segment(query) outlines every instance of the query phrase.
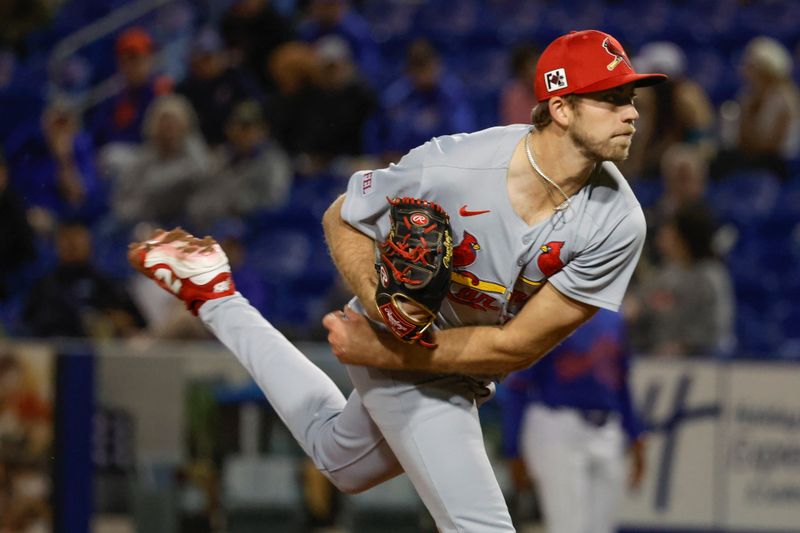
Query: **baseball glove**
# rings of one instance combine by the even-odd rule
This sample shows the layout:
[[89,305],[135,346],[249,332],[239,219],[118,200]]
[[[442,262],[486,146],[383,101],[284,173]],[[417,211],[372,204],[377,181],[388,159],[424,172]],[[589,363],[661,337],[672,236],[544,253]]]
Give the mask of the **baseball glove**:
[[[410,198],[387,199],[391,205],[390,213],[391,227],[387,239],[378,245],[380,259],[376,264],[378,283],[376,291],[376,303],[382,319],[392,333],[401,340],[411,343],[416,342],[428,348],[436,347],[429,340],[429,329],[448,291],[452,269],[452,235],[448,215],[439,205],[425,200]],[[411,315],[405,311],[403,304],[409,304],[420,314]]]

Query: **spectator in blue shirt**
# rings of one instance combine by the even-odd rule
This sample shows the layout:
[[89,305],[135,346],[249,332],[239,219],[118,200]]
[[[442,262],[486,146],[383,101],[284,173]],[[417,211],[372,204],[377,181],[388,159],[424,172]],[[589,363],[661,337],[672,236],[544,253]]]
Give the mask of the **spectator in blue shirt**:
[[337,36],[345,40],[353,54],[360,71],[370,80],[380,76],[382,69],[380,54],[377,43],[367,22],[358,12],[351,8],[348,0],[312,0],[310,7],[310,17],[298,26],[298,35],[300,39],[310,43],[314,43],[324,36]]
[[382,101],[384,116],[380,134],[384,141],[382,149],[389,161],[438,135],[473,131],[476,127],[473,113],[459,81],[446,73],[439,55],[428,41],[418,40],[411,44],[408,50],[406,75],[390,85],[382,95]]
[[40,124],[34,131],[21,134],[9,143],[9,164],[11,183],[24,200],[35,229],[42,233],[52,229],[56,220],[67,218],[93,222],[105,209],[105,194],[94,165],[95,153],[88,135],[82,131],[77,111],[64,101],[55,101],[44,110]]
[[67,221],[61,223],[55,232],[55,242],[58,261],[54,268],[37,281],[29,293],[23,312],[23,318],[30,334],[45,337],[59,336],[72,337],[125,337],[135,335],[144,328],[145,322],[122,282],[114,279],[92,264],[93,253],[92,238],[88,228],[79,222]]
[[622,315],[601,309],[595,316],[532,368],[510,375],[504,382],[500,396],[503,405],[505,454],[512,459],[512,470],[519,474],[520,458],[537,485],[548,533],[614,533],[619,503],[624,490],[626,441],[634,462],[628,482],[634,488],[640,483],[644,470],[644,450],[641,425],[634,412],[628,384],[629,358]]
[[232,64],[219,35],[212,28],[204,28],[197,36],[192,45],[189,74],[176,88],[176,92],[184,95],[189,100],[198,116],[199,127],[207,143],[212,146],[217,146],[225,142],[225,125],[229,115],[238,103],[251,99],[263,100],[263,96],[257,84],[240,68]]
[[231,51],[233,63],[247,70],[261,85],[266,92],[271,93],[275,90],[274,81],[266,67],[269,58],[275,49],[295,38],[294,24],[271,5],[270,0],[235,0],[224,13],[220,22],[220,32],[227,48]]
[[363,80],[351,58],[351,53],[346,42],[338,37],[329,36],[319,40],[314,48],[305,43],[290,43],[275,52],[271,66],[282,92],[272,100],[271,113],[275,136],[298,161],[297,172],[312,175],[329,166],[339,157],[356,156],[363,153],[362,142],[366,125],[377,107],[377,97]]
[[96,147],[101,147],[111,142],[138,143],[142,140],[141,134],[145,111],[156,97],[171,92],[173,82],[166,77],[154,75],[154,44],[149,34],[142,28],[134,27],[123,32],[116,41],[115,48],[119,74],[122,78],[123,88],[119,93],[98,107],[92,114],[90,122],[92,136]]

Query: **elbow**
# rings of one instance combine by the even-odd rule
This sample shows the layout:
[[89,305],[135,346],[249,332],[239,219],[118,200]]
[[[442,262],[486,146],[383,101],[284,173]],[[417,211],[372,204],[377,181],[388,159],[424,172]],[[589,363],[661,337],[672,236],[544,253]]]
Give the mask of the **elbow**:
[[530,356],[532,355],[527,353],[525,354],[516,354],[508,359],[509,363],[506,372],[514,372],[524,370],[536,363],[541,357],[539,356]]
[[541,353],[539,354],[526,354],[517,358],[514,363],[508,371],[513,372],[524,370],[532,366],[542,359],[546,353]]

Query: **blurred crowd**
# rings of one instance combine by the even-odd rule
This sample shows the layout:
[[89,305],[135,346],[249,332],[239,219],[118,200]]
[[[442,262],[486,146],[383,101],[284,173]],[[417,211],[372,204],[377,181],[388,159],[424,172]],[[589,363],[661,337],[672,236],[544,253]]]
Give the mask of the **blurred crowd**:
[[[113,90],[97,96],[79,53],[60,59],[39,117],[26,116],[5,127],[0,168],[0,316],[6,336],[58,336],[194,338],[207,333],[170,298],[140,281],[125,264],[125,245],[156,227],[180,225],[195,233],[214,235],[228,251],[238,286],[261,311],[295,338],[319,338],[318,317],[343,301],[345,291],[326,257],[318,217],[356,169],[384,166],[434,136],[529,120],[534,100],[532,77],[542,32],[511,42],[500,40],[501,28],[479,28],[483,3],[461,0],[459,14],[446,29],[436,17],[439,3],[387,2],[385,11],[371,3],[342,0],[231,0],[222,3],[176,2],[169,23],[140,22],[118,29],[108,39]],[[733,86],[724,90],[701,83],[685,44],[662,38],[625,43],[626,30],[617,31],[639,71],[667,72],[670,82],[638,92],[637,138],[622,169],[636,190],[649,218],[650,239],[623,310],[635,353],[681,356],[750,354],[775,355],[788,340],[787,325],[796,314],[789,302],[800,283],[784,276],[796,259],[798,208],[789,200],[800,191],[800,105],[793,53],[800,35],[757,36],[730,48]],[[19,65],[53,46],[46,36],[69,9],[89,10],[85,1],[40,2],[8,14],[23,19],[38,38],[26,38],[5,21],[0,30],[0,61]],[[514,2],[499,2],[491,8],[512,13]],[[532,15],[520,6],[517,24]],[[417,30],[393,36],[403,24]],[[12,68],[2,87],[15,85]],[[32,6],[51,9],[48,19]],[[109,10],[126,2],[108,0]],[[596,8],[604,2],[579,2]]]

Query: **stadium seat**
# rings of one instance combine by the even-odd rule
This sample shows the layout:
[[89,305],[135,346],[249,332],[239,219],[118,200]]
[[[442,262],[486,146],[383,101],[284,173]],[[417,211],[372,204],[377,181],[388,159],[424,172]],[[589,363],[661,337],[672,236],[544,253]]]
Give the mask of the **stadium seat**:
[[773,211],[781,190],[780,182],[773,174],[762,171],[736,173],[729,176],[723,181],[714,184],[710,187],[709,200],[722,220],[732,222],[741,228],[745,228],[768,217]]

